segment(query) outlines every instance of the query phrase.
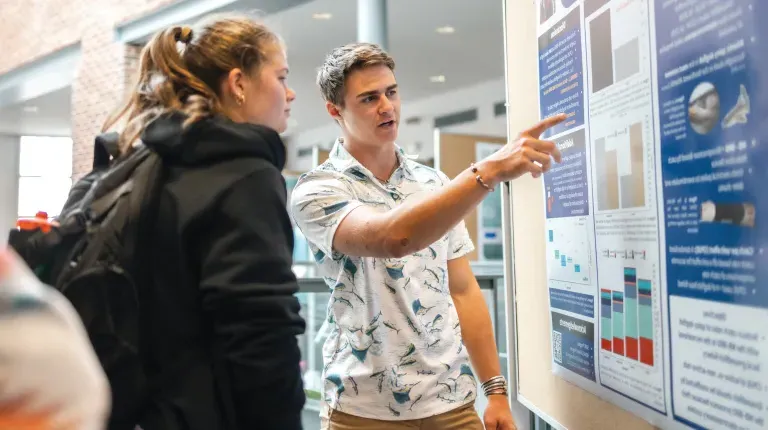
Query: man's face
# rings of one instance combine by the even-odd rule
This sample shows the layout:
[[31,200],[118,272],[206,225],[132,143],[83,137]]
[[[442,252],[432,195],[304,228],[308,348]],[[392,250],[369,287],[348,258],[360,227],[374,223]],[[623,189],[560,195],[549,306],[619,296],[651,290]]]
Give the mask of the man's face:
[[338,120],[348,138],[360,144],[375,146],[392,143],[396,140],[398,132],[400,109],[400,100],[395,76],[391,69],[385,65],[377,65],[356,70],[348,75],[345,83],[344,106],[336,106],[329,104],[328,109],[332,116]]

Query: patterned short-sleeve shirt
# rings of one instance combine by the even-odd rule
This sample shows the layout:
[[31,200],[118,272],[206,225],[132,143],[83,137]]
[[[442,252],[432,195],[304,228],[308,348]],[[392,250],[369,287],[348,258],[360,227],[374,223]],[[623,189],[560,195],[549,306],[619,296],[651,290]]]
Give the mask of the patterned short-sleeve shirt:
[[301,177],[292,193],[290,207],[295,221],[307,239],[320,272],[332,292],[327,311],[327,322],[333,327],[323,347],[324,363],[323,378],[325,399],[330,407],[357,416],[386,420],[418,419],[447,412],[475,400],[477,386],[461,336],[458,316],[448,289],[447,261],[470,253],[474,248],[464,223],[460,223],[441,239],[427,248],[399,259],[364,258],[344,255],[332,249],[333,237],[341,221],[353,210],[363,205],[383,211],[392,209],[411,199],[420,199],[448,183],[448,178],[442,173],[412,160],[397,147],[398,166],[387,183],[383,183],[349,154],[340,142],[336,142],[327,161]]

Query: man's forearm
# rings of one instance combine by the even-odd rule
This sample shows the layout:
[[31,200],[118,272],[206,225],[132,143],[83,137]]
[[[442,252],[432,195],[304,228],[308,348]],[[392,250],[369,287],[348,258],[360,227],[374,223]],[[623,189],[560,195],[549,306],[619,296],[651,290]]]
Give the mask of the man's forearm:
[[487,305],[479,288],[470,288],[465,293],[453,295],[454,304],[458,313],[463,341],[467,349],[471,362],[479,380],[483,382],[494,376],[501,376],[499,358]]
[[[428,197],[404,204],[391,211],[387,216],[386,229],[390,243],[387,247],[396,255],[406,255],[426,248],[436,242],[462,220],[488,195],[489,191],[478,183],[474,175],[470,170],[466,170],[445,186],[436,191]],[[485,181],[490,181],[490,173],[483,174],[484,165],[478,163],[478,169]]]

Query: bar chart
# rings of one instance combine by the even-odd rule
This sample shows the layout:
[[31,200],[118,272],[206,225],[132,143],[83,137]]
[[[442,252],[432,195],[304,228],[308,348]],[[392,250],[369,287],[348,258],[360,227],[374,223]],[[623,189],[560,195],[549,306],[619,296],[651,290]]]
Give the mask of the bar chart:
[[594,143],[595,164],[598,211],[639,208],[644,207],[646,203],[645,176],[645,155],[643,139],[643,122],[637,122],[624,129],[607,136],[597,138]]
[[652,284],[650,280],[637,278],[637,271],[636,267],[624,267],[624,287],[620,290],[614,290],[602,288],[600,292],[601,342],[601,349],[627,358],[649,366],[654,366],[654,337]]
[[[613,35],[622,36],[613,27],[617,24],[612,9],[607,9],[594,18],[589,24],[589,43],[588,47],[591,78],[591,87],[592,93],[598,92],[624,80],[640,72],[640,51],[639,34],[628,40],[617,40]],[[621,20],[618,25],[622,24]]]
[[612,347],[613,343],[611,326],[612,316],[612,290],[601,289],[600,294],[601,312],[600,310],[601,322],[601,349],[608,351],[613,351]]
[[638,280],[639,300],[639,315],[638,320],[640,328],[639,334],[640,338],[640,361],[645,364],[650,366],[654,366],[654,349],[652,295],[651,281],[641,279]]
[[624,328],[625,324],[624,315],[624,306],[623,293],[619,291],[613,291],[612,296],[612,310],[613,344],[613,352],[619,355],[624,355],[624,346],[625,342],[624,335]]
[[638,326],[637,277],[635,268],[624,268],[625,301],[626,329],[625,355],[629,358],[634,360],[638,360]]

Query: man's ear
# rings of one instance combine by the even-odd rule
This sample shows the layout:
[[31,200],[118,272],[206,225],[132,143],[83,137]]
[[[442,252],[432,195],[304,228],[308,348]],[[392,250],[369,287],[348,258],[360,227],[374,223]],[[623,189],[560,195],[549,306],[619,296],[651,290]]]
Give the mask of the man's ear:
[[329,114],[334,120],[339,121],[343,118],[341,118],[340,110],[336,105],[330,102],[326,102],[326,108]]

